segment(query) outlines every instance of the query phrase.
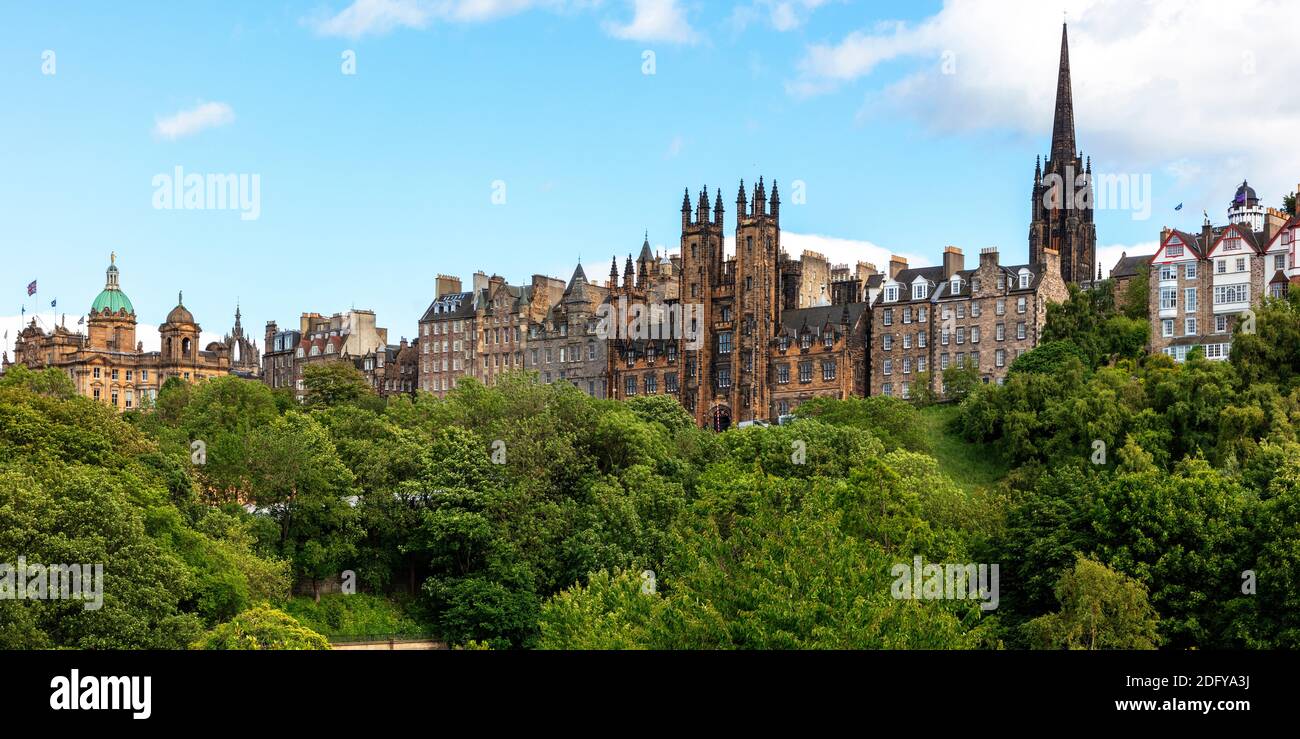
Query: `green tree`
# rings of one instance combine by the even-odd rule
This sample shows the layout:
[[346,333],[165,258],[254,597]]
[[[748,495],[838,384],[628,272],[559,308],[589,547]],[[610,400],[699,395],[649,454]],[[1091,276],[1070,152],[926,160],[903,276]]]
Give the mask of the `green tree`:
[[1024,626],[1034,647],[1045,649],[1154,649],[1161,643],[1157,633],[1158,615],[1148,602],[1146,590],[1140,583],[1093,560],[1080,556],[1073,569],[1062,576],[1056,588],[1056,595],[1061,606],[1058,612],[1034,619]]
[[310,364],[303,369],[303,385],[305,389],[305,400],[308,404],[329,406],[356,403],[373,396],[374,392],[364,374],[349,362],[336,361],[317,364]]
[[959,402],[963,401],[982,385],[982,379],[977,365],[967,360],[951,363],[948,368],[942,371],[943,383],[946,398]]
[[213,629],[192,645],[194,649],[210,650],[330,650],[329,641],[322,635],[303,626],[288,614],[264,604],[241,613],[232,620]]

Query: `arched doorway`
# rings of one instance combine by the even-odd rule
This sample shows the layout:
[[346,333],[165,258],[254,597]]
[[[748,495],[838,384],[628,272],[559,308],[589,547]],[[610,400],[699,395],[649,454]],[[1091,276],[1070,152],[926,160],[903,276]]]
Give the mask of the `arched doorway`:
[[730,409],[724,405],[719,405],[713,409],[711,425],[714,431],[719,432],[725,431],[730,427],[732,419]]

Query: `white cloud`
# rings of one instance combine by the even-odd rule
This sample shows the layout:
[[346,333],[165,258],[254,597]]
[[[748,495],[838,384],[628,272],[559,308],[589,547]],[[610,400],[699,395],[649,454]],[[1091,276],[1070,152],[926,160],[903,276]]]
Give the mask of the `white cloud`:
[[738,30],[742,30],[751,23],[764,18],[776,31],[790,31],[802,26],[816,9],[826,4],[830,0],[753,0],[749,5],[738,5],[734,8],[731,21]]
[[195,134],[205,129],[230,124],[235,118],[233,110],[227,103],[211,102],[200,104],[192,109],[180,111],[168,117],[157,119],[154,129],[154,134],[170,141]]
[[[10,361],[15,360],[14,345],[19,333],[32,320],[33,315],[29,313],[25,316],[0,316],[0,349],[8,353]],[[77,325],[77,320],[83,317],[79,314],[42,312],[38,317],[37,325],[47,333],[52,331],[59,321],[66,321],[66,328],[75,333],[87,333],[86,325]],[[142,323],[136,325],[136,338],[146,352],[160,351],[161,339],[157,325]],[[212,342],[219,342],[223,339],[221,334],[203,331],[200,336],[200,347],[205,348]],[[6,332],[9,338],[4,339]]]
[[607,23],[605,27],[609,34],[619,39],[648,42],[695,43],[700,37],[688,22],[678,0],[634,0],[634,16],[627,24]]
[[1158,248],[1158,241],[1151,241],[1134,244],[1120,244],[1101,246],[1097,247],[1097,260],[1103,271],[1103,276],[1108,277],[1122,256],[1154,255]]
[[399,28],[423,29],[435,22],[466,23],[485,22],[539,8],[554,10],[581,9],[599,5],[601,0],[354,0],[349,6],[334,14],[314,17],[305,21],[321,35],[357,38],[369,35],[383,35]]
[[[1293,144],[1300,125],[1300,85],[1296,85],[1294,24],[1283,22],[1288,11],[1275,0],[1237,0],[1229,9],[1216,0],[1067,0],[1074,103],[1079,145],[1113,169],[1115,161],[1150,172],[1167,168],[1181,178],[1211,172],[1216,180],[1195,182],[1205,197],[1223,199],[1224,190],[1248,176],[1273,207],[1300,177],[1300,149]],[[786,89],[798,96],[823,94],[870,75],[886,62],[912,63],[911,72],[870,96],[868,115],[900,110],[940,133],[987,129],[1010,130],[1045,143],[1051,129],[1060,40],[1061,4],[1029,0],[949,0],[938,13],[916,24],[890,22],[850,33],[836,43],[809,45]]]
[[676,135],[670,142],[665,155],[665,159],[675,159],[680,155],[685,145],[685,141],[681,135]]

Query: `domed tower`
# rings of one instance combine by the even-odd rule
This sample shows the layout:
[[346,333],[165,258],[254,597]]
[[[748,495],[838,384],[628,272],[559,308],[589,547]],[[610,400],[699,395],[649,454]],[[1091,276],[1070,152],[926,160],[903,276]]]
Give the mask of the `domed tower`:
[[1254,189],[1249,186],[1247,181],[1244,180],[1238,188],[1228,210],[1229,223],[1246,225],[1252,232],[1264,231],[1265,208],[1261,205]]
[[119,286],[119,271],[115,264],[115,252],[110,257],[110,265],[106,272],[106,285],[91,305],[88,321],[89,348],[121,352],[134,352],[136,345],[136,315],[131,301]]
[[165,322],[160,328],[162,357],[164,365],[187,364],[194,364],[198,358],[200,328],[193,316],[183,305],[183,294],[178,294],[178,304],[168,315]]

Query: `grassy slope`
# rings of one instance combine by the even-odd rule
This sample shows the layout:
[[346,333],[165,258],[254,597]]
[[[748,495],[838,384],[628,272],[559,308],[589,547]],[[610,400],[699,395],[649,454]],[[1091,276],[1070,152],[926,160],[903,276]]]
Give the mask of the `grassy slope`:
[[930,441],[932,455],[938,460],[941,471],[968,490],[993,484],[1007,473],[1007,466],[986,447],[969,443],[948,428],[949,422],[956,413],[956,405],[935,405],[920,409],[926,434]]

